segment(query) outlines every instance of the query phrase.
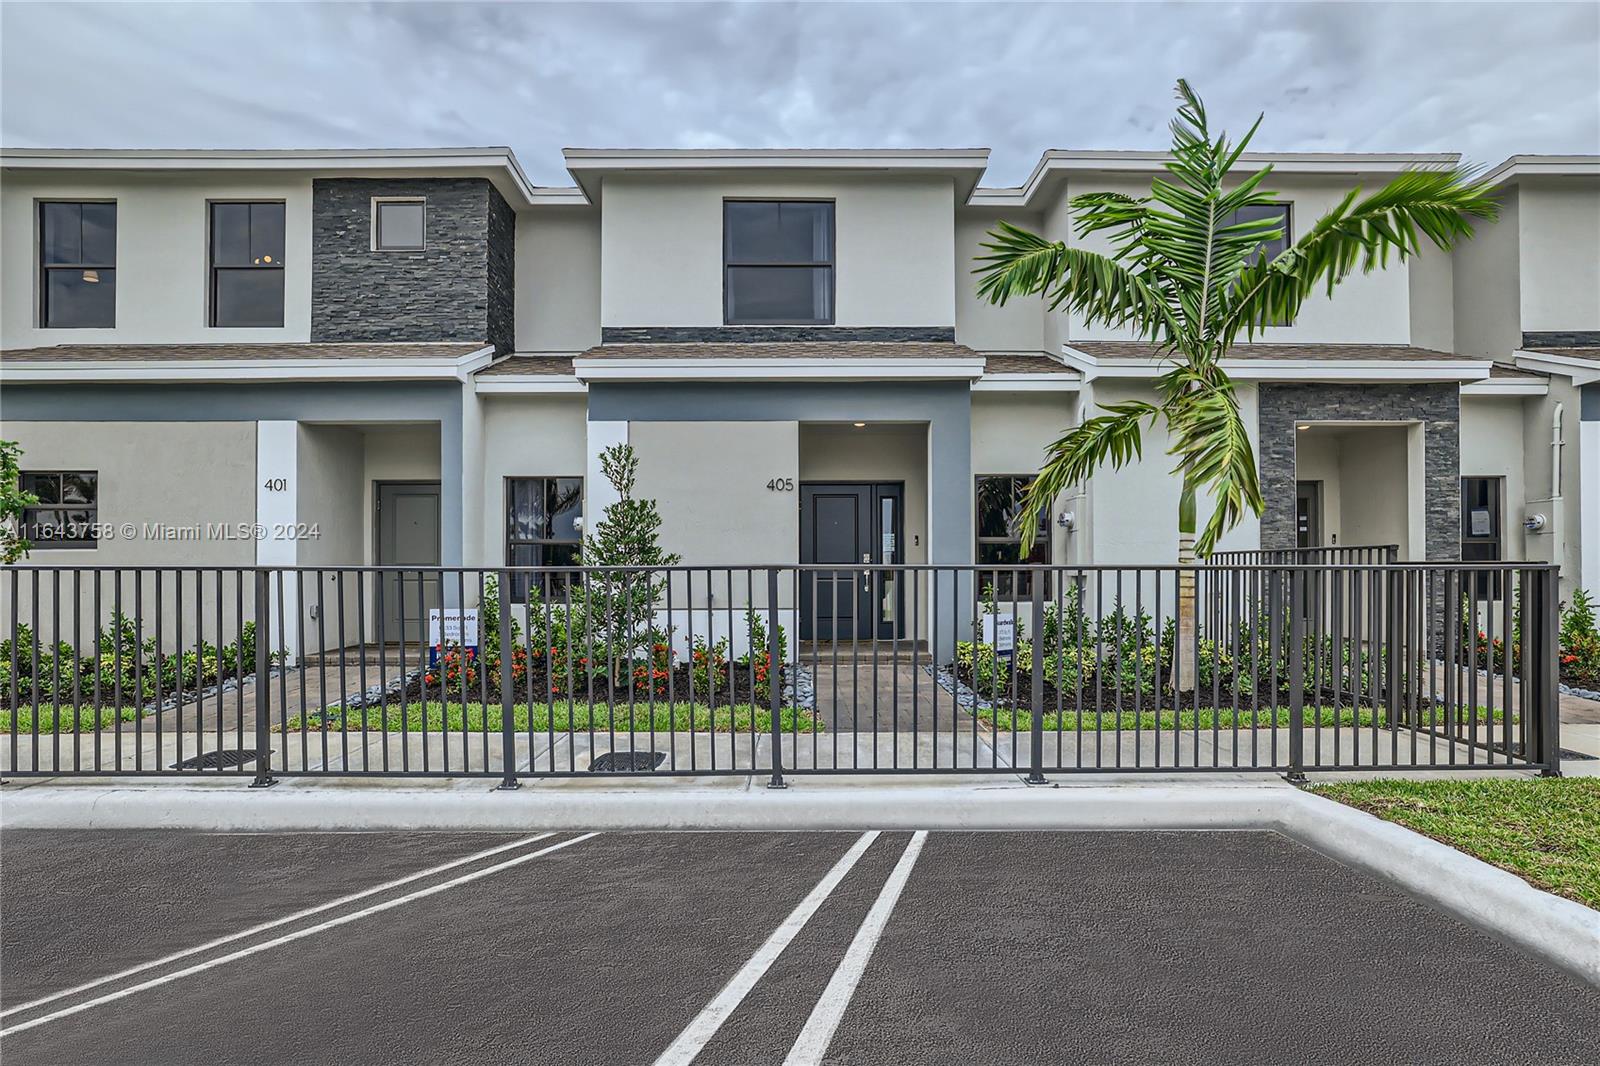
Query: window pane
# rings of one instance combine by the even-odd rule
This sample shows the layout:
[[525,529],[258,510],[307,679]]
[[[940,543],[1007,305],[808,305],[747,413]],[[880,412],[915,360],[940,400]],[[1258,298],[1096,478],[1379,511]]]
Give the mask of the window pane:
[[377,208],[378,230],[377,246],[381,249],[421,249],[424,244],[424,204],[419,203],[380,203]]
[[285,234],[285,206],[280,203],[258,203],[248,205],[250,223],[249,252],[251,265],[281,265],[284,258]]
[[512,479],[508,484],[508,532],[511,540],[541,539],[548,536],[548,517],[545,510],[545,494],[544,479],[532,478]]
[[1262,220],[1271,220],[1279,226],[1281,231],[1277,237],[1262,242],[1258,254],[1270,259],[1281,253],[1290,244],[1289,223],[1289,205],[1274,204],[1254,206],[1243,208],[1229,216],[1225,225]]
[[21,478],[22,490],[37,497],[40,503],[48,504],[60,502],[60,474],[22,473]]
[[96,503],[96,491],[97,475],[93,473],[67,473],[62,476],[62,501],[68,503],[81,503],[92,504]]
[[212,205],[212,263],[217,266],[245,266],[250,264],[250,205],[237,203],[219,203]]
[[278,327],[283,325],[283,271],[278,269],[244,269],[216,270],[214,325],[221,327]]
[[578,524],[582,511],[582,480],[577,478],[554,478],[546,480],[549,488],[548,511],[550,518],[550,537],[556,540],[576,542],[581,538]]
[[726,254],[728,263],[828,263],[832,261],[831,243],[833,207],[832,203],[774,203],[728,202],[726,206]]
[[111,269],[50,268],[46,271],[43,325],[49,328],[76,327],[90,328],[113,327],[115,323],[115,271]]
[[1025,480],[1011,477],[993,476],[978,478],[976,507],[977,521],[977,536],[982,537],[1017,537],[1018,531],[1014,526],[1020,503],[1021,495],[1027,484]]
[[86,264],[113,266],[116,261],[116,205],[112,203],[84,203],[82,207],[82,262]]
[[828,323],[831,319],[831,268],[732,267],[727,270],[727,318],[731,323]]
[[81,205],[73,203],[46,203],[41,206],[41,247],[44,265],[81,262]]

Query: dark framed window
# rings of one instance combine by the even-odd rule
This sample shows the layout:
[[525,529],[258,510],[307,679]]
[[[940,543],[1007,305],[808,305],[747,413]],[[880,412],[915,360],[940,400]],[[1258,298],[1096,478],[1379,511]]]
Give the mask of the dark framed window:
[[1257,250],[1257,258],[1273,259],[1292,244],[1291,222],[1292,218],[1291,205],[1286,203],[1251,206],[1239,209],[1224,218],[1223,226],[1268,219],[1279,224],[1281,231],[1279,236],[1262,242]]
[[282,327],[284,318],[285,205],[281,202],[214,202],[210,204],[210,325],[223,328]]
[[19,532],[37,548],[94,548],[97,544],[98,479],[95,471],[23,471],[20,477],[20,488],[38,498],[38,504],[24,509]]
[[[979,573],[979,582],[984,585],[993,585],[996,598],[1000,601],[1031,596],[1031,574],[1014,575],[1003,568],[1018,565],[1048,565],[1052,560],[1050,515],[1042,512],[1037,519],[1036,536],[1031,550],[1024,556],[1021,549],[1021,530],[1019,522],[1023,497],[1034,479],[1034,475],[979,475],[976,479],[975,497],[976,541],[975,560],[979,567],[993,566],[1000,569],[998,574]],[[1013,576],[1021,577],[1013,589]]]
[[[578,565],[581,539],[583,479],[576,477],[514,477],[506,479],[507,540],[507,565],[513,567]],[[516,602],[526,601],[531,574],[513,574],[511,595]],[[562,581],[560,575],[546,575],[541,582],[541,593],[550,598],[560,593]]]
[[[1461,511],[1462,525],[1460,558],[1465,562],[1490,562],[1503,560],[1503,477],[1461,477]],[[1478,573],[1472,579],[1476,599],[1497,601],[1500,597],[1500,581],[1497,573]]]
[[765,201],[729,200],[724,202],[724,275],[725,323],[731,325],[831,324],[834,319],[835,266],[834,262],[835,204],[827,201]]
[[426,206],[424,198],[374,198],[373,203],[373,250],[378,251],[420,251],[425,249],[425,226]]
[[41,326],[48,328],[110,328],[115,326],[116,292],[116,204],[112,202],[40,202],[39,207]]

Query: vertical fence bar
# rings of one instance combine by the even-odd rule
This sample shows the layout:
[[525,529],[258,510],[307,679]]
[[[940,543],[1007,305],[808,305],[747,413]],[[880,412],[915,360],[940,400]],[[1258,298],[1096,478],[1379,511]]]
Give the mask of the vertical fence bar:
[[[767,574],[768,619],[766,652],[768,656],[767,684],[769,690],[770,730],[772,747],[771,758],[771,774],[767,788],[778,789],[787,787],[783,778],[781,712],[782,687],[779,680],[779,625],[777,604],[778,598],[779,575],[777,569],[769,568]],[[755,655],[753,646],[749,653],[753,663]]]
[[1044,605],[1044,571],[1036,570],[1030,574],[1031,580],[1032,621],[1030,629],[1031,665],[1030,688],[1031,715],[1030,728],[1030,772],[1026,780],[1028,784],[1041,785],[1046,783],[1043,771],[1043,717]]
[[[516,646],[511,623],[513,595],[512,575],[508,569],[500,573],[499,617],[497,621],[499,637],[499,678],[501,711],[502,775],[499,790],[513,790],[519,788],[515,752],[513,659]],[[533,701],[531,693],[531,656],[529,663],[530,692],[528,702],[531,719]],[[529,625],[531,630],[532,620],[530,616]]]
[[1286,778],[1292,783],[1304,783],[1306,779],[1304,768],[1304,704],[1305,692],[1304,659],[1305,593],[1303,572],[1293,569],[1288,572],[1290,585],[1289,640],[1289,730],[1289,770]]
[[1530,611],[1525,599],[1523,627],[1534,626],[1530,660],[1525,661],[1524,671],[1532,681],[1529,706],[1524,709],[1525,716],[1532,716],[1538,723],[1537,757],[1542,777],[1561,777],[1560,760],[1558,702],[1558,656],[1557,635],[1559,623],[1557,596],[1558,572],[1553,568],[1529,572],[1526,583],[1536,592]]
[[270,767],[270,707],[271,703],[270,680],[270,571],[258,568],[255,572],[255,697],[256,773],[251,788],[268,787],[274,783]]

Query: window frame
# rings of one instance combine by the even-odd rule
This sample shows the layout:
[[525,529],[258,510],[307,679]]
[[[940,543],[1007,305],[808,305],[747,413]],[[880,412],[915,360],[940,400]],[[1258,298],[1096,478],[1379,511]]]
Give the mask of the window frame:
[[[207,199],[205,232],[207,273],[207,327],[213,329],[283,329],[287,320],[287,279],[284,262],[288,254],[288,220],[287,201],[283,199],[239,198]],[[284,253],[279,262],[271,264],[254,264],[243,266],[219,266],[216,261],[215,224],[215,208],[225,205],[269,205],[282,207],[284,211]],[[218,278],[222,271],[253,271],[258,270],[277,270],[282,280],[278,322],[276,326],[265,325],[226,325],[218,322]]]
[[[1293,246],[1294,242],[1294,205],[1292,201],[1273,201],[1269,203],[1255,206],[1278,208],[1282,208],[1284,217],[1283,231],[1284,251]],[[1235,212],[1235,217],[1224,225],[1233,225],[1239,221]],[[1258,246],[1258,255],[1261,250]]]
[[[503,476],[504,554],[505,565],[512,568],[513,548],[521,546],[573,545],[582,550],[583,530],[580,524],[577,538],[572,540],[550,537],[514,537],[512,526],[513,482],[530,481],[549,482],[563,480],[577,481],[579,508],[578,520],[581,524],[583,517],[583,505],[586,499],[585,479],[583,475],[560,474],[524,474]],[[523,603],[527,600],[526,591],[515,588],[517,574],[512,574],[513,587],[503,592],[509,603]],[[553,575],[543,575],[541,594],[547,599],[560,587]]]
[[[723,324],[730,326],[831,326],[837,322],[837,199],[822,197],[724,197],[722,204],[722,298]],[[828,206],[828,238],[830,257],[827,261],[804,261],[758,262],[734,261],[729,257],[731,251],[728,212],[730,204],[822,204]],[[755,321],[735,319],[731,313],[730,300],[731,293],[730,270],[776,268],[783,269],[805,268],[812,269],[827,268],[828,277],[828,316],[824,319],[796,319]]]
[[[1459,482],[1461,526],[1458,542],[1458,554],[1463,562],[1504,562],[1506,558],[1505,491],[1507,478],[1503,475],[1461,475]],[[1484,482],[1491,488],[1491,517],[1494,531],[1492,535],[1476,537],[1469,535],[1469,509],[1467,503],[1467,482]],[[1501,597],[1501,574],[1477,572],[1468,577],[1475,599],[1482,601],[1498,601]],[[1469,543],[1476,545],[1492,545],[1494,555],[1490,558],[1467,560],[1466,548]]]
[[[49,318],[49,277],[52,271],[92,270],[112,272],[115,287],[116,256],[120,230],[120,218],[117,219],[118,232],[113,235],[113,257],[109,264],[82,262],[75,264],[46,264],[45,216],[46,208],[53,205],[74,205],[80,207],[80,228],[81,224],[81,207],[86,204],[109,204],[115,213],[120,215],[118,200],[114,198],[77,197],[73,198],[46,197],[34,200],[35,236],[35,261],[37,298],[35,304],[38,328],[45,329],[116,329],[116,294],[114,294],[111,321],[103,325],[51,325]],[[80,229],[80,260],[81,256],[81,233]]]
[[[18,481],[19,490],[29,478],[52,477],[58,480],[57,503],[41,503],[25,508],[18,524],[18,532],[32,543],[34,550],[93,550],[99,547],[96,527],[99,522],[99,470],[37,469],[19,470]],[[60,512],[89,511],[88,536],[81,539],[56,539],[38,540],[29,534],[37,524],[29,521],[29,514],[42,511]],[[68,476],[92,478],[94,486],[94,501],[87,503],[62,503],[61,480]]]
[[[369,228],[370,236],[370,250],[374,252],[407,253],[423,252],[427,250],[426,226],[428,213],[426,196],[418,195],[371,196]],[[422,243],[414,246],[387,246],[382,242],[380,220],[382,206],[392,204],[414,204],[422,206]]]
[[[984,570],[1006,571],[1008,567],[988,565],[980,560],[981,548],[987,544],[1016,545],[1020,557],[1021,534],[1019,529],[1015,534],[1004,537],[986,536],[979,533],[981,517],[979,504],[982,480],[991,479],[1005,479],[1027,482],[1036,481],[1037,473],[984,473],[973,475],[972,515],[973,519],[974,545],[973,558],[981,587]],[[1042,541],[1047,560],[1043,563],[1026,563],[1019,560],[1013,566],[1054,566],[1054,552],[1053,516],[1044,513],[1040,516],[1041,530],[1036,546]],[[996,602],[1019,602],[1031,594],[1031,575],[1024,574],[1018,588],[1001,601],[1001,588],[995,588]],[[1051,584],[1047,574],[1045,585],[1045,597],[1050,597]]]

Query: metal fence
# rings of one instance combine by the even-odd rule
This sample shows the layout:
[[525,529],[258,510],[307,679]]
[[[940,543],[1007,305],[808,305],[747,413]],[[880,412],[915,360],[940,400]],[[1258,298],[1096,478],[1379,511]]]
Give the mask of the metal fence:
[[593,775],[761,775],[777,786],[792,774],[1013,773],[1035,782],[1063,773],[1270,771],[1515,768],[1558,772],[1556,571],[1548,566],[1508,564],[1232,564],[1194,567],[682,566],[649,571],[614,569],[8,567],[0,573],[0,775],[233,775],[265,786],[280,776],[477,776],[514,788],[522,780]]
[[1395,544],[1372,544],[1336,545],[1301,547],[1282,549],[1259,549],[1220,551],[1213,554],[1209,561],[1211,565],[1362,565],[1393,564],[1399,561],[1399,546]]

